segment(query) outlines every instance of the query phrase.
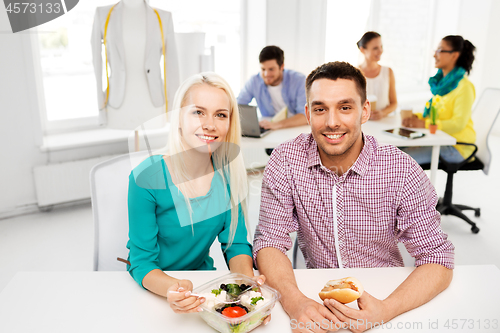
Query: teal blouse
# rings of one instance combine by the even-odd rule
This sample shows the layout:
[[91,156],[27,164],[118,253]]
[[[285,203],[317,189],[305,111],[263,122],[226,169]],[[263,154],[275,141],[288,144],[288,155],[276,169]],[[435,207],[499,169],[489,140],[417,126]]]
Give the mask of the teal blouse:
[[231,218],[229,195],[229,187],[224,185],[221,175],[216,171],[212,180],[210,188],[206,195],[190,199],[192,211],[192,223],[187,209],[184,196],[173,183],[165,162],[162,156],[156,155],[147,159],[134,169],[129,177],[128,205],[129,219],[129,240],[127,244],[130,264],[128,271],[138,284],[142,286],[142,280],[152,269],[160,269],[164,271],[179,270],[215,270],[213,260],[209,255],[209,249],[217,236],[227,262],[235,256],[242,254],[252,256],[251,247],[247,239],[247,231],[240,203],[239,207],[238,224],[232,245],[228,248],[229,233]]

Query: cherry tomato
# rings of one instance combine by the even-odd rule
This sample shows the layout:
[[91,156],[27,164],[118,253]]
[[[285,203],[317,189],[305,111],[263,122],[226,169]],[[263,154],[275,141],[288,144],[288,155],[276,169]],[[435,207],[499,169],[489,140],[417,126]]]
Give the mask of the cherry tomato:
[[234,307],[229,307],[225,308],[222,312],[222,316],[223,315],[230,318],[235,318],[243,316],[248,313],[244,310],[244,309],[238,306],[232,306]]

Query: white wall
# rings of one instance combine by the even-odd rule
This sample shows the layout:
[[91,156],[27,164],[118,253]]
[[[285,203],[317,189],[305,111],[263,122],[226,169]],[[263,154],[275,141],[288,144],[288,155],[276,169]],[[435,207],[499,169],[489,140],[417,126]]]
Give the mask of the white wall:
[[500,88],[500,63],[499,59],[500,53],[500,9],[500,1],[489,1],[491,2],[489,13],[488,28],[486,32],[485,45],[482,45],[483,49],[481,61],[483,62],[483,70],[481,80],[481,87],[485,88],[488,87]]
[[240,85],[242,88],[250,76],[260,71],[258,59],[259,54],[262,48],[266,46],[266,15],[266,0],[241,0],[241,8],[240,12],[241,26],[241,51],[241,79]]
[[[470,78],[475,85],[478,98],[484,88],[493,86],[500,87],[500,68],[498,60],[498,55],[500,51],[500,37],[498,33],[500,30],[500,25],[498,21],[500,10],[499,1],[483,0],[485,1],[463,0],[460,12],[460,18],[458,26],[457,33],[465,38],[470,40],[476,47],[476,56]],[[491,80],[491,78],[496,78],[496,80]]]
[[267,45],[276,45],[283,49],[285,54],[285,68],[293,69],[307,75],[315,68],[323,63],[325,57],[326,11],[326,0],[268,0],[266,9],[267,17],[266,24],[267,28],[266,35],[266,41]]
[[[438,7],[436,21],[437,26],[434,33],[435,46],[443,36],[450,34],[456,34],[461,35],[472,42],[476,48],[475,59],[470,78],[476,89],[476,102],[480,97],[482,92],[488,87],[495,88],[500,88],[500,64],[499,60],[500,48],[500,36],[498,33],[500,30],[500,1],[494,0],[484,0],[480,1],[470,0],[462,0],[458,1],[448,0],[441,0],[437,2]],[[452,24],[447,27],[439,26],[439,18],[445,15],[456,18],[451,20]],[[494,132],[500,135],[500,120],[495,125]]]
[[306,75],[319,65],[324,62],[325,48],[324,44],[326,31],[326,0],[242,0],[242,26],[246,26],[245,35],[241,38],[243,51],[242,58],[242,85],[253,75],[260,71],[258,56],[263,47],[270,45],[276,45],[283,49],[285,54],[285,68],[296,70]]
[[34,79],[32,71],[26,61],[26,57],[31,51],[26,49],[27,45],[26,40],[30,37],[25,33],[12,34],[9,21],[4,6],[0,6],[0,66],[0,140],[2,147],[2,160],[0,166],[1,187],[0,198],[0,212],[11,211],[36,202],[32,169],[34,165],[44,163],[45,157],[36,146],[37,138],[40,132],[37,104],[30,91],[31,83]]
[[[435,48],[443,36],[456,34],[461,35],[466,39],[470,40],[476,47],[475,59],[470,77],[475,86],[477,97],[478,98],[483,90],[488,87],[495,87],[500,88],[500,63],[497,58],[500,53],[500,22],[498,19],[500,16],[500,2],[488,0],[477,1],[473,0],[438,0],[436,4],[435,26],[433,40]],[[446,16],[446,20],[441,19]]]
[[[374,16],[369,14],[376,11],[372,8],[377,4],[370,0],[351,0],[349,1],[327,1],[327,7],[325,55],[325,61],[345,61],[356,66],[361,63],[363,58],[356,44],[360,37],[368,30],[374,30],[372,21],[376,20]],[[356,19],[349,15],[342,15],[342,13],[350,13],[356,11]]]
[[490,10],[492,1],[488,0],[482,1],[462,0],[461,3],[460,14],[460,18],[457,29],[457,34],[461,35],[466,39],[470,40],[476,47],[475,59],[470,77],[471,81],[475,84],[476,92],[478,96],[483,89],[483,77],[488,75],[490,73],[485,73],[485,67],[484,58],[486,54],[486,49],[488,44],[487,37],[488,26],[490,22]]

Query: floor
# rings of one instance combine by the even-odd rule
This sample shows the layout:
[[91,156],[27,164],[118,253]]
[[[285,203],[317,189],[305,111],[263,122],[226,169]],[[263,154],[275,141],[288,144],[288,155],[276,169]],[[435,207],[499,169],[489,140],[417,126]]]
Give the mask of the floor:
[[[93,241],[93,222],[90,204],[56,209],[50,212],[44,212],[0,220],[0,293],[17,271],[92,271]],[[500,242],[497,238],[500,234],[500,211],[499,207],[500,169],[500,153],[500,136],[491,136],[490,146],[497,158],[493,160],[488,177],[481,172],[461,172],[455,176],[454,202],[481,208],[481,218],[474,218],[472,212],[468,213],[476,221],[481,231],[475,235],[470,232],[470,227],[458,218],[447,216],[442,216],[442,227],[456,247],[455,263],[459,265],[494,264],[500,268]],[[249,177],[250,185],[249,212],[250,228],[254,230],[258,215],[261,175],[257,174]],[[446,174],[440,171],[437,178],[436,189],[441,196],[444,192]],[[405,265],[412,265],[412,259],[404,253]],[[219,264],[223,261],[219,258],[215,262]]]

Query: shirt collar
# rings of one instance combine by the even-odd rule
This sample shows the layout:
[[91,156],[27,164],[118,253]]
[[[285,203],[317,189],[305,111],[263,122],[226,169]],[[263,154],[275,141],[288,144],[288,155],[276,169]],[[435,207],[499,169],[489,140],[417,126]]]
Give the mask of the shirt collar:
[[310,142],[307,153],[307,168],[310,168],[317,165],[321,165],[321,162],[318,150],[317,144],[312,135],[310,132],[309,137],[309,142]]
[[374,141],[373,143],[374,137],[368,136],[363,133],[363,140],[364,144],[361,152],[356,161],[352,166],[351,169],[355,172],[362,177],[368,172],[370,161],[373,157],[374,147]]
[[[361,152],[354,164],[353,164],[349,170],[351,170],[359,175],[363,177],[368,171],[369,167],[369,163],[372,157],[375,143],[374,138],[363,133],[363,140],[364,144]],[[310,136],[310,144],[307,153],[308,156],[307,161],[307,169],[317,165],[322,165],[319,153],[317,144],[311,133]]]

